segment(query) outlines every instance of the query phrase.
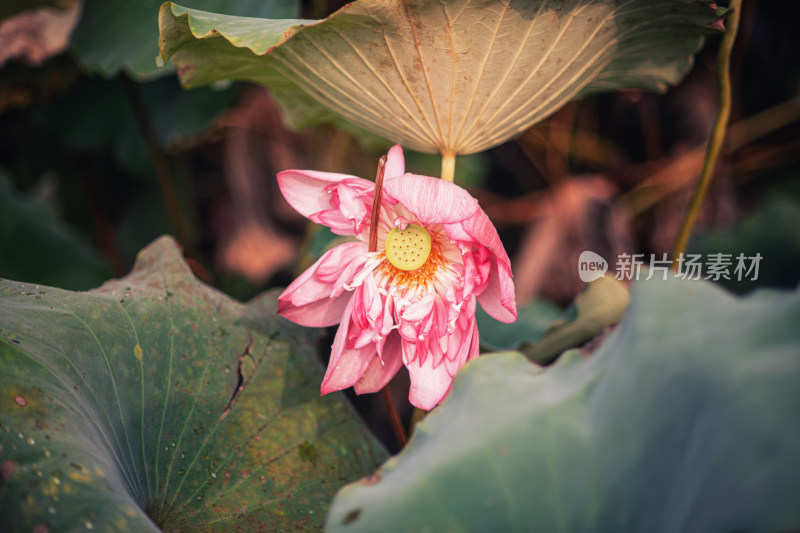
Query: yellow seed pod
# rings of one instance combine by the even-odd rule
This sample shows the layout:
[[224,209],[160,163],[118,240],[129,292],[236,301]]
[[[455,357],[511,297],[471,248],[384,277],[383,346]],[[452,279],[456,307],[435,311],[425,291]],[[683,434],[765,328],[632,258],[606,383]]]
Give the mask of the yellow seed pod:
[[385,243],[385,251],[386,257],[392,265],[401,270],[412,271],[421,268],[427,260],[431,251],[431,237],[425,229],[415,224],[410,224],[403,230],[394,227],[388,234]]

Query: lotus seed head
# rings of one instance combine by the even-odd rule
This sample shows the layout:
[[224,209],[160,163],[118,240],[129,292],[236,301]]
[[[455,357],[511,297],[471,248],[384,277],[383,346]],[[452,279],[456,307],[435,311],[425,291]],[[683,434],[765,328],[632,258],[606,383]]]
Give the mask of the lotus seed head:
[[415,224],[410,224],[404,229],[394,228],[388,233],[385,243],[385,254],[388,261],[397,268],[404,271],[412,271],[421,268],[426,262],[431,252],[431,236],[424,228]]

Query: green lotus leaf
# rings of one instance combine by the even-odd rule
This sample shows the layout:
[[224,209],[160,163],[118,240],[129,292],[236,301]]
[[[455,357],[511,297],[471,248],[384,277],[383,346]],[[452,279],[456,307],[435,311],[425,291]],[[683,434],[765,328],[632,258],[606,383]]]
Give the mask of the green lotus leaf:
[[569,100],[589,93],[631,87],[662,91],[679,81],[692,65],[692,57],[702,44],[704,36],[719,19],[709,4],[688,0],[502,1],[492,0],[356,0],[324,20],[272,20],[232,17],[188,9],[167,1],[159,14],[161,58],[173,61],[186,88],[226,79],[247,80],[269,86],[282,106],[289,124],[298,127],[321,121],[346,122],[421,152],[455,155],[482,151],[507,141],[548,116]]
[[[139,0],[128,2],[102,2],[88,1],[84,2],[82,17],[71,39],[76,58],[85,70],[110,78],[115,76],[121,71],[132,77],[143,80],[172,73],[172,69],[160,67],[157,63],[158,53],[158,15],[160,0]],[[230,15],[268,17],[294,17],[298,11],[297,0],[185,0],[188,6],[199,9],[223,12]]]
[[707,282],[657,279],[634,284],[629,310],[618,327],[588,359],[576,351],[566,352],[555,364],[543,370],[517,353],[485,355],[466,365],[455,379],[449,398],[417,425],[407,448],[368,478],[343,488],[334,499],[326,524],[329,532],[434,531],[652,532],[793,531],[800,528],[800,423],[795,411],[800,402],[800,291],[785,293],[762,291],[740,299]]
[[[15,189],[9,176],[0,169],[0,250],[0,277],[21,279],[28,281],[53,284],[74,289],[87,289],[98,284],[109,276],[109,269],[99,252],[84,239],[69,228],[46,202],[24,195]],[[60,257],[58,268],[53,268],[51,261],[53,257]]]
[[554,322],[562,318],[562,312],[555,304],[541,300],[524,305],[518,308],[518,316],[515,322],[508,324],[500,322],[494,319],[479,307],[476,308],[476,319],[480,334],[480,344],[488,351],[518,350],[523,346],[540,340]]
[[[70,150],[108,150],[112,152],[117,163],[128,172],[152,177],[152,163],[122,78],[107,80],[97,77],[81,80],[67,96],[36,112],[36,123],[49,131]],[[207,87],[189,92],[184,91],[174,78],[163,78],[135,85],[141,97],[142,103],[152,122],[159,145],[168,152],[177,150],[209,128],[220,114],[233,103],[239,92],[236,85],[220,91]]]
[[279,531],[320,528],[331,496],[340,485],[372,470],[386,455],[341,396],[319,397],[321,370],[309,335],[275,315],[275,294],[268,293],[244,306],[195,280],[173,240],[163,237],[142,251],[131,274],[88,292],[75,292],[11,281],[0,281],[0,519],[6,531],[232,531]]

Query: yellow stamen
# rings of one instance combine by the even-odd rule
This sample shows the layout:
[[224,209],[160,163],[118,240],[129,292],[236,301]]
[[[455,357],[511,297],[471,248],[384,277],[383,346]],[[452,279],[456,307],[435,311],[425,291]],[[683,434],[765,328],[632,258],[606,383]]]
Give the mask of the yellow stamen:
[[426,285],[434,280],[439,274],[441,269],[446,262],[442,254],[440,244],[433,238],[431,251],[427,261],[421,267],[416,270],[410,271],[402,270],[393,265],[387,258],[385,250],[381,254],[383,260],[378,268],[378,272],[387,282],[387,287],[391,287],[403,290],[412,290]]
[[415,224],[410,224],[403,230],[395,228],[388,233],[385,243],[385,252],[387,260],[395,267],[404,271],[413,271],[423,267],[431,253],[431,236],[425,229]]

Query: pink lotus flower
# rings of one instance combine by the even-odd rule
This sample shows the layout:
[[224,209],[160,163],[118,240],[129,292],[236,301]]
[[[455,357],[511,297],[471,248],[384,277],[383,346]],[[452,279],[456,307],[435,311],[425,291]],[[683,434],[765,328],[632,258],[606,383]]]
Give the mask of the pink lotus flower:
[[410,373],[410,403],[422,409],[432,409],[448,392],[453,377],[466,361],[478,356],[479,346],[475,315],[476,299],[489,314],[501,322],[513,322],[517,317],[510,263],[496,230],[475,199],[461,187],[437,178],[405,173],[403,151],[398,144],[388,151],[377,228],[377,250],[370,253],[368,246],[375,183],[361,178],[327,172],[288,170],[277,174],[280,189],[289,203],[310,220],[328,226],[337,235],[354,236],[356,240],[333,248],[292,283],[279,298],[278,312],[294,322],[311,327],[325,327],[340,323],[321,390],[323,394],[354,386],[357,393],[375,392],[384,387],[404,363]]

